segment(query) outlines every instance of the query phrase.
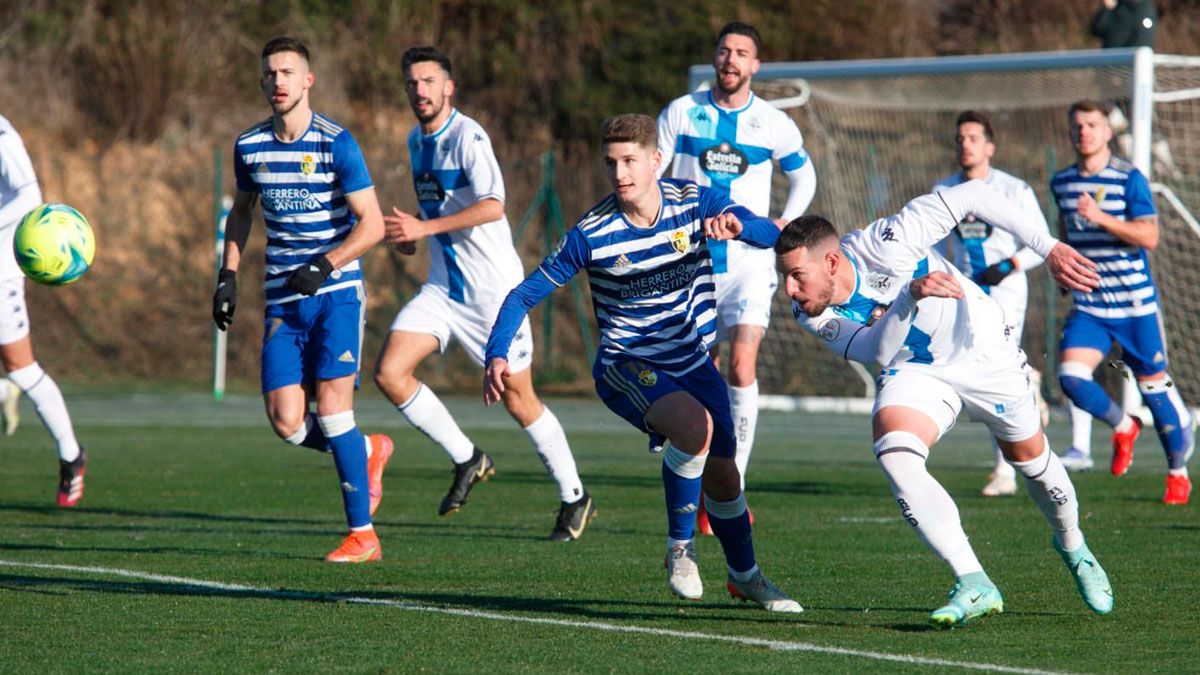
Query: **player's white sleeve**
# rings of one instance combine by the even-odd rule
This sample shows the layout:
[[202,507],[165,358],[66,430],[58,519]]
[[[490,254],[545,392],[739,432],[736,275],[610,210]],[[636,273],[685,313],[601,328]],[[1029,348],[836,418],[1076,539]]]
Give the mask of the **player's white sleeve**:
[[505,188],[501,171],[488,136],[481,126],[464,131],[462,146],[462,165],[464,171],[478,202],[487,198],[505,202]]
[[[1042,211],[1035,192],[1027,184],[1022,191],[1019,201],[1023,211],[1034,225],[1049,234],[1050,230]],[[1022,271],[1029,271],[1041,265],[1045,259],[1027,246],[1017,251],[1014,256],[1017,260],[1018,269]]]
[[41,203],[42,197],[31,160],[19,136],[12,130],[0,134],[0,228],[15,226],[24,215]]
[[668,104],[661,112],[657,120],[658,149],[661,155],[661,162],[656,176],[660,178],[669,173],[670,166],[673,160],[678,130],[674,128],[671,118],[671,111],[674,104]]
[[937,192],[955,224],[969,213],[1016,236],[1019,241],[1043,258],[1060,242],[1049,234],[1043,218],[1040,225],[1030,222],[1025,209],[1018,206],[981,180],[975,179]]
[[908,276],[914,272],[921,260],[927,257],[932,247],[947,236],[959,221],[937,194],[929,194],[914,199],[904,206],[900,213],[872,222],[854,239],[854,252],[862,258],[861,262],[869,269],[889,272],[894,276]]
[[889,363],[902,348],[916,316],[915,302],[906,284],[901,292],[881,317],[868,327],[828,309],[818,317],[809,317],[798,311],[794,303],[794,313],[798,314],[798,323],[818,337],[832,351],[848,361],[854,361],[868,365]]
[[785,172],[790,182],[788,197],[781,214],[782,219],[789,222],[793,219],[803,215],[814,198],[817,187],[817,177],[813,163],[810,156],[799,169]]

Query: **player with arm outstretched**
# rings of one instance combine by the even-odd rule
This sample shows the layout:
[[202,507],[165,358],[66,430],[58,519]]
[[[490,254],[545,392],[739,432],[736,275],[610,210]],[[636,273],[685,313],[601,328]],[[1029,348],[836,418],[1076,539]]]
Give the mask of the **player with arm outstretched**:
[[[660,173],[706,185],[763,218],[769,215],[773,165],[776,160],[789,180],[789,194],[777,224],[781,226],[804,212],[816,192],[816,174],[794,120],[751,91],[752,76],[759,70],[760,33],[751,25],[733,21],[720,30],[714,61],[714,88],[686,95],[671,102],[658,117],[659,149],[663,157]],[[778,283],[771,251],[734,241],[711,243],[716,294],[717,342],[729,340],[730,360],[727,376],[737,444],[736,461],[744,483],[758,418],[757,354],[769,322],[772,298]],[[699,519],[700,530],[708,535],[702,503]]]
[[[450,515],[465,506],[473,485],[495,473],[491,456],[479,449],[461,430],[437,395],[413,375],[417,366],[434,351],[442,351],[456,339],[474,361],[483,366],[484,344],[505,295],[522,280],[523,271],[504,212],[505,186],[489,137],[479,124],[450,105],[455,88],[450,59],[431,46],[408,49],[402,59],[408,99],[420,123],[407,138],[421,217],[396,210],[384,218],[387,241],[411,253],[416,242],[428,238],[431,258],[429,277],[417,295],[399,312],[377,362],[375,382],[408,421],[445,450],[455,465],[453,481],[439,508],[439,515]],[[533,342],[530,325],[524,322],[509,353],[513,369],[503,401],[509,413],[526,433],[552,478],[557,482],[561,507],[549,539],[564,542],[578,540],[597,508],[582,484],[564,430],[553,412],[539,400],[532,383]]]
[[659,433],[671,442],[663,455],[662,474],[666,496],[668,531],[666,566],[670,590],[684,599],[700,599],[704,590],[695,558],[694,516],[703,486],[713,530],[724,550],[729,573],[727,587],[732,596],[753,601],[770,611],[799,612],[803,609],[770,582],[756,564],[749,517],[736,463],[734,432],[725,385],[708,355],[716,322],[709,241],[735,238],[768,248],[778,235],[778,228],[715,191],[686,181],[656,179],[659,162],[654,119],[639,113],[611,116],[601,127],[607,177],[615,192],[586,213],[551,255],[506,297],[487,344],[484,395],[488,405],[503,397],[511,368],[507,360],[511,344],[530,309],[580,271],[586,270],[602,341],[592,369],[598,395],[611,410],[644,433]]
[[11,436],[16,428],[16,396],[23,391],[34,404],[44,425],[55,441],[59,457],[59,479],[56,502],[59,507],[75,507],[83,495],[88,453],[77,442],[70,415],[58,385],[34,358],[29,317],[25,297],[25,278],[17,264],[13,247],[15,230],[24,216],[42,203],[42,196],[31,160],[19,135],[6,118],[0,116],[0,299],[0,360],[8,377],[0,382],[4,390],[6,434]]
[[[1031,249],[1022,245],[1012,234],[969,213],[935,248],[1002,307],[1015,344],[1021,345],[1028,297],[1027,272],[1041,264],[1044,260]],[[991,161],[996,149],[991,121],[985,114],[968,109],[959,115],[955,124],[955,149],[961,170],[936,182],[934,189],[953,186],[978,178],[1020,207],[1022,215],[1037,229],[1050,232],[1035,193],[1027,183],[992,166]],[[981,494],[990,497],[1016,494],[1015,470],[1005,460],[998,445],[993,443],[995,463]],[[1041,395],[1041,373],[1031,368],[1034,392],[1044,427],[1048,422],[1048,409]]]
[[[1065,239],[1096,263],[1102,280],[1095,292],[1074,292],[1072,310],[1064,326],[1060,350],[1059,384],[1075,405],[1113,427],[1111,474],[1121,476],[1128,470],[1142,422],[1124,412],[1093,379],[1094,372],[1115,341],[1123,348],[1122,359],[1132,370],[1145,403],[1150,410],[1168,463],[1164,504],[1187,504],[1192,488],[1186,465],[1195,448],[1193,415],[1180,396],[1169,374],[1166,341],[1156,287],[1151,273],[1148,254],[1159,242],[1159,223],[1147,178],[1127,161],[1114,157],[1108,147],[1112,137],[1106,103],[1080,100],[1069,109],[1070,134],[1078,162],[1054,174],[1050,185],[1059,209],[1060,223]],[[1090,431],[1090,418],[1085,429],[1079,429],[1080,436]]]
[[[356,425],[353,407],[365,321],[366,303],[360,256],[383,238],[384,226],[380,209],[362,153],[348,130],[310,109],[309,92],[315,80],[306,45],[292,37],[277,37],[266,43],[261,55],[261,88],[274,113],[240,135],[234,146],[234,163],[237,191],[226,225],[228,235],[213,301],[213,319],[222,331],[231,325],[236,305],[236,275],[250,231],[254,206],[261,201],[267,237],[265,290],[266,302],[262,353],[261,386],[271,427],[285,442],[333,453],[350,531],[340,546],[326,556],[327,562],[356,563],[381,559],[381,547],[370,518],[382,495],[382,472],[392,452],[392,441],[385,435],[364,436]],[[310,413],[310,401],[316,402],[316,414]]]
[[1057,280],[1079,290],[1093,287],[1097,280],[1088,260],[1027,221],[1013,204],[978,179],[913,200],[901,212],[840,238],[832,223],[818,216],[804,216],[787,224],[775,246],[796,319],[842,357],[882,365],[872,419],[875,455],[905,518],[928,547],[950,566],[957,579],[947,605],[932,612],[931,622],[946,627],[1003,610],[1003,598],[988,577],[968,541],[953,499],[925,467],[930,449],[954,423],[964,406],[972,419],[986,423],[1010,464],[1025,478],[1027,490],[1054,531],[1053,544],[1069,568],[1086,603],[1099,614],[1112,611],[1112,591],[1105,574],[1083,540],[1073,484],[1042,431],[1024,355],[1006,325],[1001,307],[932,248],[969,214],[1012,233],[1046,260]]

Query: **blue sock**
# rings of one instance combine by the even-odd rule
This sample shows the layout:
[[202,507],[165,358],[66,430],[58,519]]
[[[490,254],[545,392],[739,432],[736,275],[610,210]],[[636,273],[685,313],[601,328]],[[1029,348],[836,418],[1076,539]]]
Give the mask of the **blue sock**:
[[369,513],[369,485],[365,439],[355,424],[353,410],[319,418],[320,425],[332,449],[342,491],[345,512],[348,524],[351,529],[372,525]]
[[1179,394],[1171,378],[1167,375],[1163,380],[1139,382],[1139,389],[1152,414],[1157,432],[1167,456],[1169,468],[1177,470],[1186,466],[1186,455],[1191,443],[1192,423],[1191,415]]
[[688,540],[694,537],[695,518],[699,503],[701,488],[701,478],[705,461],[705,456],[693,457],[673,446],[664,451],[662,472],[668,523],[668,537],[678,540]]
[[332,449],[327,438],[320,425],[315,414],[310,412],[306,415],[305,422],[308,433],[300,444],[301,446],[311,448],[326,453],[332,452]]
[[1111,426],[1116,427],[1124,418],[1124,411],[1107,394],[1102,387],[1093,380],[1089,371],[1087,378],[1060,373],[1059,379],[1061,388],[1074,404],[1098,419],[1104,420]]
[[743,492],[733,500],[721,503],[706,495],[705,502],[710,524],[714,534],[719,540],[724,551],[729,569],[739,573],[751,571],[756,565],[750,520]]

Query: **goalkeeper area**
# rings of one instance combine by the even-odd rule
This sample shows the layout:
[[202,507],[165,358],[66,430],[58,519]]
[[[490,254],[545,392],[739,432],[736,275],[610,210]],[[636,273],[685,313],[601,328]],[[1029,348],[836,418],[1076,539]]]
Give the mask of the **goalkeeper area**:
[[[955,117],[969,108],[991,116],[997,149],[991,165],[1028,182],[1037,194],[1053,234],[1057,231],[1057,213],[1047,187],[1052,173],[1076,161],[1068,137],[1067,110],[1075,100],[1094,99],[1117,105],[1122,112],[1115,128],[1114,153],[1132,161],[1151,181],[1160,218],[1162,240],[1151,258],[1167,331],[1172,373],[1186,401],[1200,403],[1200,236],[1200,58],[1153,54],[1148,48],[1091,51],[801,63],[764,63],[754,79],[755,92],[795,117],[818,173],[817,196],[807,212],[826,216],[845,231],[897,212],[908,200],[928,192],[936,181],[958,170],[954,154]],[[759,379],[763,392],[801,403],[806,409],[861,409],[874,392],[870,374],[837,358],[791,320],[790,303],[781,293],[776,296],[772,324],[759,353]],[[1059,398],[1054,369],[1059,334],[1071,300],[1059,294],[1043,267],[1030,272],[1030,295],[1023,345],[1032,365],[1042,371],[1048,401]],[[713,68],[707,64],[690,68],[691,89],[709,86]],[[777,172],[773,201],[776,207],[786,199],[787,180]],[[1100,378],[1113,384],[1119,369],[1106,367]]]
[[[1111,575],[1117,608],[1103,618],[1089,613],[1054,550],[1044,521],[1028,498],[986,499],[978,496],[979,479],[992,457],[980,425],[960,424],[932,451],[931,469],[958,501],[966,531],[1005,598],[1005,613],[946,633],[927,626],[928,611],[941,603],[954,580],[902,521],[870,451],[869,422],[864,416],[763,412],[749,480],[758,555],[765,571],[807,608],[801,615],[778,616],[732,602],[724,591],[723,558],[713,537],[697,541],[706,596],[697,603],[671,597],[663,568],[661,458],[647,454],[643,438],[594,401],[552,400],[600,512],[581,540],[567,545],[546,542],[557,493],[525,437],[501,411],[483,409],[474,398],[447,401],[468,432],[485,439],[498,471],[461,512],[443,520],[435,511],[450,478],[446,457],[375,394],[364,394],[357,414],[364,431],[390,433],[397,443],[376,521],[385,556],[379,564],[335,567],[320,560],[344,533],[331,458],[281,443],[265,428],[258,396],[230,395],[220,404],[198,395],[71,392],[72,412],[91,457],[86,498],[70,513],[54,508],[53,450],[26,400],[21,403],[28,420],[4,448],[6,498],[0,508],[1,671],[354,671],[733,672],[1124,672],[1154,668],[1178,672],[1200,670],[1193,613],[1186,603],[1200,583],[1194,507],[1162,509],[1158,440],[1144,434],[1131,473],[1117,481],[1103,471],[1076,475],[1084,532]],[[1065,429],[1051,429],[1054,448],[1064,447]]]

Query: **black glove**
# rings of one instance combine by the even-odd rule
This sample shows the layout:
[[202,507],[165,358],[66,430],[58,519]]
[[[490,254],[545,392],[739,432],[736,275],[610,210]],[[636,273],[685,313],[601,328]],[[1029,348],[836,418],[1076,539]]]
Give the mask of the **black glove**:
[[218,328],[224,332],[231,324],[236,307],[237,296],[236,283],[236,272],[228,269],[220,269],[218,276],[217,284],[213,299],[213,305],[212,316]]
[[333,266],[325,256],[321,256],[312,262],[293,271],[286,281],[286,289],[308,296],[314,295],[333,271]]
[[979,275],[978,280],[982,285],[991,286],[997,285],[1005,278],[1014,271],[1015,267],[1010,259],[1005,259],[988,267]]

